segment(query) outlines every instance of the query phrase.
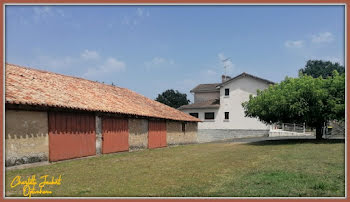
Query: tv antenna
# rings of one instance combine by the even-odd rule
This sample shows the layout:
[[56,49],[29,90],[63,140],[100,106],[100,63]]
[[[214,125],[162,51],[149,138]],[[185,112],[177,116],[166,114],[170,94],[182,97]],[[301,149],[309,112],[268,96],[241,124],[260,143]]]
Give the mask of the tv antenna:
[[227,72],[227,68],[228,66],[227,61],[231,61],[231,58],[229,57],[227,58],[222,60],[222,62],[224,66],[224,71],[225,81],[226,79],[227,75],[226,77]]

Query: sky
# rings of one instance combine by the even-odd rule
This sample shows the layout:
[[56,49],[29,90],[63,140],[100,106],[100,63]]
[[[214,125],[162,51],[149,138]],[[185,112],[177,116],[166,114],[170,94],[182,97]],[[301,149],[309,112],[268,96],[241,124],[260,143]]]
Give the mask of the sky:
[[[110,6],[59,6],[7,5],[5,12],[5,53],[7,63],[25,66],[88,79],[127,88],[153,99],[167,89],[174,89],[187,94],[189,99],[193,101],[193,96],[189,91],[197,85],[203,83],[220,83],[222,73],[232,76],[245,72],[279,83],[287,76],[296,78],[299,69],[304,67],[308,59],[330,60],[344,65],[344,6],[338,6],[237,6],[147,6],[143,5],[131,6],[114,5]],[[226,58],[230,59],[223,63]]]

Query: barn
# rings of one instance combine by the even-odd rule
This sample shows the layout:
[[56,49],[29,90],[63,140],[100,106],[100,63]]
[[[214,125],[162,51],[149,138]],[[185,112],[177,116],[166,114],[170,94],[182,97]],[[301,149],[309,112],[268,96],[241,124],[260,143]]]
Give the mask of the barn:
[[165,147],[171,145],[197,143],[197,125],[200,120],[187,114],[140,95],[128,89],[75,77],[10,64],[6,64],[5,85],[5,148],[6,166],[10,166],[41,161],[48,161],[52,162],[89,156],[140,149]]

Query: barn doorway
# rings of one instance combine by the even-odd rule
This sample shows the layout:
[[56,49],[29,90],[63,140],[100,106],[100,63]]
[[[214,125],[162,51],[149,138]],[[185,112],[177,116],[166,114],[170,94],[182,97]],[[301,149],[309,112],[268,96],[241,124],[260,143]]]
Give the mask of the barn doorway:
[[107,117],[103,117],[102,120],[102,152],[103,154],[124,151],[128,151],[129,149],[129,138],[128,123],[128,119],[122,118]]
[[166,131],[166,122],[164,121],[156,120],[158,121],[150,120],[149,123],[148,144],[148,148],[156,148],[165,147],[167,146]]
[[90,114],[81,113],[61,112],[48,112],[49,124],[49,161],[56,161],[94,155],[96,154],[96,150],[95,143],[96,139],[95,126],[95,116]]

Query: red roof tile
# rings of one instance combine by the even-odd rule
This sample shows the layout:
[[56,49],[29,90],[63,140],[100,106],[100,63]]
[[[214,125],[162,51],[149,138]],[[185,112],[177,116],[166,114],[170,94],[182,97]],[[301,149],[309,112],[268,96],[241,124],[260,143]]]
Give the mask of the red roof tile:
[[10,64],[6,64],[6,79],[5,88],[6,103],[19,104],[38,105],[93,111],[128,114],[133,115],[184,121],[200,121],[200,120],[187,114],[158,102],[136,93],[128,89],[104,84],[80,78],[68,76],[30,68],[22,67]]
[[216,92],[218,91],[219,93],[220,89],[219,88],[215,88],[221,83],[213,83],[211,84],[200,84],[198,85],[190,91],[191,93],[194,92],[194,93],[201,92],[212,92],[216,91]]

